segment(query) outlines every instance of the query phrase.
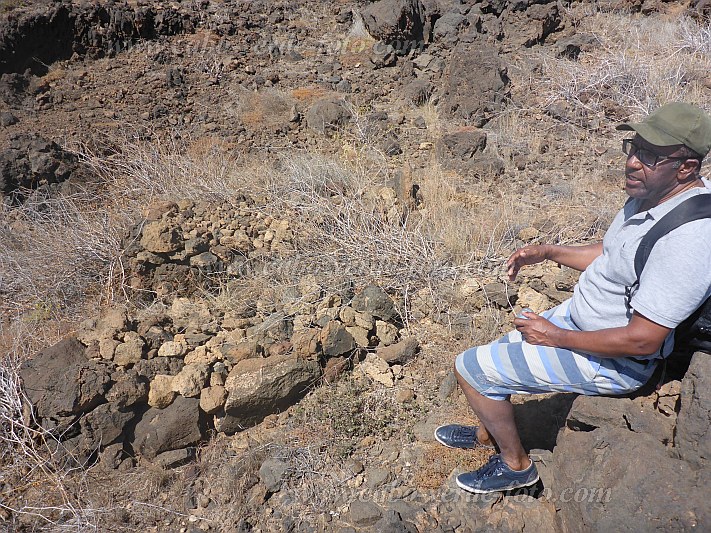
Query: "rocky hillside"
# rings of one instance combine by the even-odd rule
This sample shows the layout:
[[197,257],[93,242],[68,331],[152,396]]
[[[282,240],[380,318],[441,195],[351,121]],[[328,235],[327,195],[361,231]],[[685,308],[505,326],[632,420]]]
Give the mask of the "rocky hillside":
[[707,2],[613,1],[598,2],[398,0],[358,2],[206,1],[196,2],[0,2],[0,314],[0,392],[0,523],[10,531],[63,528],[172,531],[699,531],[711,527],[708,507],[711,355],[678,356],[639,393],[621,399],[558,395],[515,399],[522,436],[543,477],[534,489],[487,498],[462,493],[452,479],[483,464],[484,454],[443,449],[433,441],[433,429],[443,422],[472,420],[450,370],[456,352],[504,333],[523,306],[540,311],[570,298],[578,274],[551,264],[526,269],[516,284],[507,283],[501,264],[514,248],[528,242],[584,243],[599,238],[623,199],[617,179],[622,162],[613,125],[669,99],[686,99],[706,106],[711,89],[711,35]]

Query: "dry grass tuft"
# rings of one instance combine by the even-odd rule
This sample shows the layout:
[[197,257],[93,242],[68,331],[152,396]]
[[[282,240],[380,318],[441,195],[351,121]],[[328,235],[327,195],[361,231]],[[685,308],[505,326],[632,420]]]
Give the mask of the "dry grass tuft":
[[424,286],[456,275],[456,269],[440,251],[441,247],[435,236],[428,235],[418,217],[411,218],[396,205],[392,192],[373,182],[372,176],[334,161],[312,156],[299,156],[282,162],[279,170],[266,177],[266,196],[272,199],[272,204],[264,208],[290,213],[299,239],[298,248],[294,256],[281,260],[275,279],[290,279],[297,273],[314,275],[327,286],[343,287],[358,279],[359,284],[376,281],[388,288],[406,291],[408,287]]
[[308,104],[312,103],[317,100],[329,96],[334,96],[338,95],[332,91],[316,86],[312,86],[310,87],[304,87],[293,89],[291,92],[291,96],[298,101],[307,103]]
[[241,88],[232,95],[236,102],[235,109],[227,109],[246,126],[253,128],[257,127],[266,128],[283,125],[288,122],[296,101],[293,97],[275,89],[268,89],[260,91],[251,91]]
[[602,114],[615,120],[644,116],[659,106],[671,101],[687,101],[709,109],[708,98],[704,93],[702,84],[711,69],[711,25],[698,23],[684,16],[673,19],[614,14],[598,13],[580,21],[578,31],[591,34],[597,42],[590,53],[581,53],[577,61],[547,56],[542,56],[543,64],[541,77],[531,79],[533,88],[545,95],[544,107],[549,107],[560,100],[571,104],[580,116],[592,116]]
[[120,245],[120,231],[126,225],[122,213],[96,209],[102,203],[101,192],[86,187],[71,194],[54,197],[39,192],[30,195],[25,203],[17,207],[0,206],[0,293],[3,298],[3,312],[14,317],[22,316],[29,320],[61,319],[77,315],[88,299],[106,300],[107,295],[102,292],[117,266],[116,259]]
[[231,146],[218,141],[196,140],[177,141],[148,133],[149,143],[126,132],[122,137],[114,139],[110,146],[104,147],[101,154],[82,146],[77,150],[83,161],[105,190],[105,196],[112,199],[111,206],[134,218],[144,207],[154,202],[167,199],[218,200],[227,200],[236,196],[242,184],[235,172],[240,166],[239,156],[232,151]]
[[324,384],[313,391],[294,408],[294,417],[299,421],[298,426],[304,443],[319,441],[326,444],[332,455],[338,457],[348,457],[359,440],[369,435],[385,440],[397,433],[406,441],[413,422],[412,416],[416,409],[415,405],[400,404],[395,400],[393,390],[382,387],[374,387],[365,379],[348,375],[332,384]]

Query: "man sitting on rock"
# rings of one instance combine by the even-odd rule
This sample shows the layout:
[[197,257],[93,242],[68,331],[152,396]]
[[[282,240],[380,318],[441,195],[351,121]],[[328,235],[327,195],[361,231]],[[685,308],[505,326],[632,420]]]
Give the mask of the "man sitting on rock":
[[509,279],[515,280],[520,267],[550,260],[583,272],[571,299],[544,313],[523,312],[514,322],[516,330],[490,344],[469,349],[456,357],[455,372],[460,385],[481,426],[446,425],[438,428],[434,435],[440,443],[453,448],[498,448],[500,452],[479,470],[459,475],[456,483],[467,492],[484,493],[510,490],[535,484],[539,480],[538,470],[522,447],[509,398],[511,394],[566,392],[590,395],[623,395],[638,389],[650,379],[659,361],[673,350],[673,329],[693,313],[711,292],[711,218],[688,222],[657,241],[641,274],[636,292],[626,291],[637,279],[633,262],[640,240],[663,215],[693,195],[711,195],[711,183],[699,176],[702,161],[711,149],[711,118],[700,109],[685,103],[671,103],[656,110],[640,123],[621,124],[616,129],[636,132],[632,138],[623,140],[623,150],[627,157],[625,168],[625,190],[630,198],[615,218],[601,243],[582,246],[532,245],[516,250],[507,261]]

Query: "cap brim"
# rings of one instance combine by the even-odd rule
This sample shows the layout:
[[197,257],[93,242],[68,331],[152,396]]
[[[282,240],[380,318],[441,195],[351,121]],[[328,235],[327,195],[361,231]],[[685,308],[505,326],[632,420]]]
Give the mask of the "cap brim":
[[634,131],[642,137],[646,141],[653,145],[660,146],[668,146],[683,145],[684,142],[656,129],[644,123],[623,123],[616,127],[617,130],[626,131]]

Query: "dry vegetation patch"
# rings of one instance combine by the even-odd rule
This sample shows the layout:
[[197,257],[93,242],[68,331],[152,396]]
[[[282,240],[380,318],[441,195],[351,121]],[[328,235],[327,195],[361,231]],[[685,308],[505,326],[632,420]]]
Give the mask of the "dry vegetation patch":
[[337,96],[337,93],[318,86],[313,86],[309,87],[302,87],[291,90],[291,95],[297,100],[306,104],[309,104],[316,100],[329,96]]
[[252,128],[267,128],[288,123],[295,111],[295,100],[288,95],[275,89],[267,89],[260,92],[244,90],[239,91],[235,96],[237,101],[235,115],[245,126]]
[[707,24],[699,24],[687,16],[661,17],[622,16],[610,13],[595,13],[578,21],[577,33],[591,36],[590,50],[581,52],[577,61],[540,54],[542,62],[541,77],[531,77],[531,89],[542,91],[545,96],[543,105],[546,109],[561,102],[571,105],[573,117],[588,118],[601,114],[613,120],[642,117],[666,102],[682,100],[708,108],[708,80],[711,69],[711,27]]

